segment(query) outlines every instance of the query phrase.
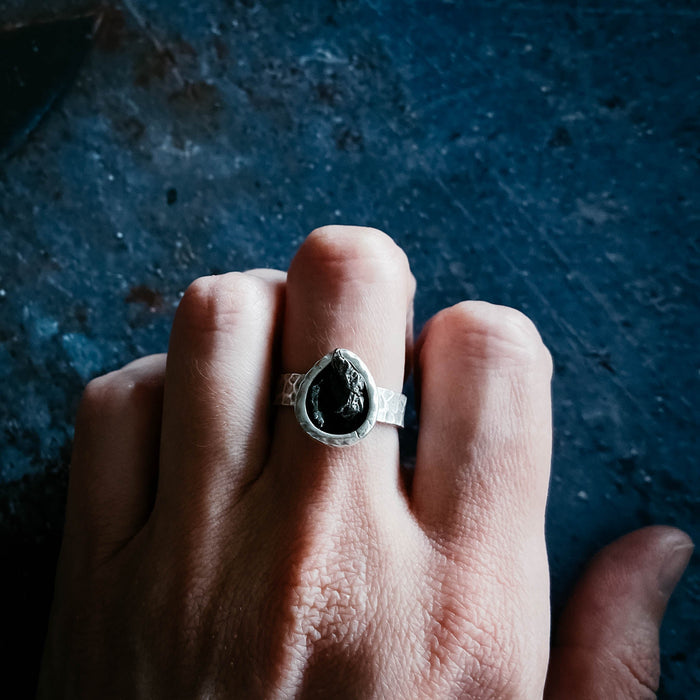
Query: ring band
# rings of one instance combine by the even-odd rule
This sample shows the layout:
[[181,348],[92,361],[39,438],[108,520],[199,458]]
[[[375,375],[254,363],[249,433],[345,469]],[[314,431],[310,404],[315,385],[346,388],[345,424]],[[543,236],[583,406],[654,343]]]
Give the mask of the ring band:
[[303,430],[314,439],[331,446],[346,446],[354,444],[365,437],[378,422],[403,427],[407,396],[376,385],[369,370],[359,357],[347,349],[337,348],[323,357],[305,374],[296,373],[284,374],[280,377],[275,404],[294,407],[296,417]]

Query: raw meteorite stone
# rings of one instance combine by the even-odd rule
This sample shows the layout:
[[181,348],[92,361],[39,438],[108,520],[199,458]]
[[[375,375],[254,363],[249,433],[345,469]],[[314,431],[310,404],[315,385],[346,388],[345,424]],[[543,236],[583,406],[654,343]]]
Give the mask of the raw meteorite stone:
[[319,428],[328,433],[339,435],[350,433],[360,427],[366,418],[369,406],[369,400],[365,380],[350,362],[336,349],[330,362],[316,377],[309,388],[306,401],[307,412],[312,422]]

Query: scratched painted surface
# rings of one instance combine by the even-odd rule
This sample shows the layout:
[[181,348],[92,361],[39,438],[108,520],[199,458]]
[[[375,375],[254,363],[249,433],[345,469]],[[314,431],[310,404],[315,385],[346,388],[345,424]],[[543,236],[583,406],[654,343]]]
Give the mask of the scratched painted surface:
[[[102,34],[72,89],[17,154],[0,168],[0,530],[4,661],[21,695],[33,686],[60,532],[73,413],[84,382],[141,354],[164,351],[175,305],[189,281],[202,274],[265,265],[285,268],[295,248],[312,227],[331,222],[368,224],[387,230],[407,250],[418,280],[417,321],[462,298],[480,298],[518,307],[535,319],[555,358],[554,403],[555,445],[548,527],[555,608],[588,555],[622,532],[650,523],[674,523],[700,538],[698,454],[700,368],[697,301],[700,276],[700,15],[691,2],[563,3],[468,3],[367,0],[331,2],[131,0],[109,11]],[[697,698],[700,681],[700,570],[696,560],[673,601],[663,631],[663,698]],[[15,22],[76,7],[77,2],[0,1],[0,19]],[[415,440],[415,419],[402,438],[408,459]]]

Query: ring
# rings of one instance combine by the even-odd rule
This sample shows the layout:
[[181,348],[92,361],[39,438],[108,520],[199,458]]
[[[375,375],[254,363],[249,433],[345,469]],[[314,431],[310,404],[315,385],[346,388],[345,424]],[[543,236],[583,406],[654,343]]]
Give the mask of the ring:
[[407,396],[376,385],[368,368],[356,354],[344,348],[338,348],[324,356],[305,374],[294,373],[283,374],[280,378],[275,404],[294,407],[296,417],[303,430],[314,439],[331,446],[349,446],[364,438],[378,422],[403,427]]

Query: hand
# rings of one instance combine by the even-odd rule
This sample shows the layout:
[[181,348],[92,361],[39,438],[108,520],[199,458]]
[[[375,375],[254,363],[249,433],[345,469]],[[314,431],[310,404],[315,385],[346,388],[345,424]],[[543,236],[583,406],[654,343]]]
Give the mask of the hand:
[[[294,698],[539,698],[652,698],[658,681],[658,627],[667,600],[693,549],[688,536],[678,530],[658,526],[630,534],[601,552],[584,576],[564,615],[550,656],[549,578],[544,532],[551,440],[550,395],[551,359],[533,324],[517,310],[467,301],[436,314],[412,345],[412,301],[415,285],[405,255],[386,235],[371,229],[329,227],[313,232],[296,255],[287,274],[263,270],[199,279],[188,289],[177,310],[168,356],[145,357],[88,385],[77,418],[64,539],[40,684],[40,697],[101,698]],[[400,476],[397,428],[380,424],[358,444],[340,449],[315,442],[301,430],[291,408],[271,405],[279,372],[304,372],[334,347],[349,347],[367,363],[378,385],[398,391],[412,362],[420,395],[420,433],[411,490]]]

